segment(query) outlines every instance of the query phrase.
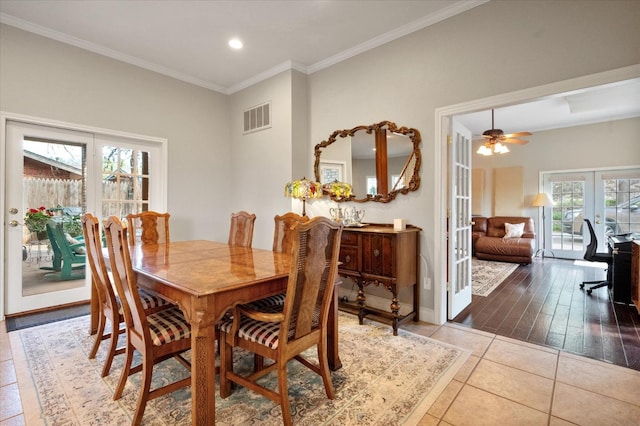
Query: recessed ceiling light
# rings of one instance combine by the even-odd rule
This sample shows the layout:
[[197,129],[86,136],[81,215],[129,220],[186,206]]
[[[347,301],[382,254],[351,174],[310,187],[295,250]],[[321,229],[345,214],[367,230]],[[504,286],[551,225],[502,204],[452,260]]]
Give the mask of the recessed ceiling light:
[[230,40],[229,40],[228,44],[231,48],[236,49],[240,49],[243,47],[243,43],[239,39],[235,38]]

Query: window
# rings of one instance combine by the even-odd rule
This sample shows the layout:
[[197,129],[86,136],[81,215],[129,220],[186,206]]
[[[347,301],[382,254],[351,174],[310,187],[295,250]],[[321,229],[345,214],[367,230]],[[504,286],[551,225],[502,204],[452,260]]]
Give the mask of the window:
[[102,217],[115,216],[124,218],[127,214],[140,212],[149,210],[149,163],[150,155],[146,151],[110,146],[102,146]]

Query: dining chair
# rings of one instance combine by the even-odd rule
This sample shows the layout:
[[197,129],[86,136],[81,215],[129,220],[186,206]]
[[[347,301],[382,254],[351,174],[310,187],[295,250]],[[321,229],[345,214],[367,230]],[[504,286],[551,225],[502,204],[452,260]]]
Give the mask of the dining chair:
[[[106,221],[105,228],[110,263],[117,291],[122,295],[121,299],[126,325],[126,343],[124,367],[113,399],[120,399],[129,375],[142,371],[141,388],[135,413],[132,420],[133,425],[140,425],[148,401],[190,385],[192,379],[188,377],[151,389],[151,382],[154,365],[173,357],[190,371],[190,363],[181,355],[191,348],[191,329],[181,310],[176,306],[150,314],[144,311],[138,289],[136,276],[133,270],[127,238],[127,230],[116,216],[112,216]],[[136,350],[142,355],[142,364],[132,368],[133,355]]]
[[[335,392],[329,371],[327,353],[327,331],[329,310],[332,302],[337,269],[340,240],[342,229],[341,225],[327,218],[317,217],[295,227],[293,257],[289,274],[285,303],[282,310],[270,313],[254,311],[240,305],[234,308],[232,319],[224,320],[220,326],[220,394],[223,399],[230,395],[232,382],[256,392],[281,405],[284,425],[292,425],[292,420],[288,392],[287,363],[294,359],[321,376],[327,397],[334,400]],[[233,371],[233,350],[235,346],[274,361],[260,370],[244,376]],[[275,369],[278,377],[278,391],[266,388],[258,383],[259,379]],[[301,355],[306,349],[317,347],[318,363],[311,361]]]
[[231,219],[228,243],[230,246],[251,247],[252,243],[254,224],[256,218],[256,214],[251,214],[245,211],[239,211],[241,212],[231,213]]
[[[273,251],[279,253],[291,253],[294,244],[295,236],[294,229],[299,224],[309,222],[309,217],[299,215],[293,212],[289,212],[282,215],[275,215],[274,220],[275,224],[273,242]],[[257,310],[271,310],[273,306],[280,306],[284,304],[285,298],[285,293],[281,293],[276,295],[271,296],[246,304],[250,309]]]
[[[125,332],[123,312],[119,298],[115,291],[110,278],[103,252],[98,219],[90,213],[86,213],[81,217],[81,221],[86,250],[87,261],[90,267],[93,285],[97,296],[98,304],[98,327],[94,344],[89,355],[89,359],[94,359],[102,341],[109,340],[109,346],[101,377],[106,377],[110,372],[114,356],[124,353],[124,347],[117,349],[118,336]],[[153,293],[140,289],[140,295],[143,307],[148,312],[153,312],[169,307],[170,303]],[[107,321],[111,323],[111,332],[105,333]]]
[[145,211],[140,213],[127,215],[128,228],[129,244],[134,245],[138,240],[143,244],[160,244],[169,243],[170,239],[169,235],[169,223],[170,213],[160,213],[153,211]]

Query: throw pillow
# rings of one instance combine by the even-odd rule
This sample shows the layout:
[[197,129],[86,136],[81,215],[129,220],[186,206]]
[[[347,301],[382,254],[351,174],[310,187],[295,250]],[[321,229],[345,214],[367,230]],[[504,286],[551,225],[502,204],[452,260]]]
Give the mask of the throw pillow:
[[505,236],[502,238],[519,238],[523,235],[524,229],[524,223],[515,224],[505,223]]

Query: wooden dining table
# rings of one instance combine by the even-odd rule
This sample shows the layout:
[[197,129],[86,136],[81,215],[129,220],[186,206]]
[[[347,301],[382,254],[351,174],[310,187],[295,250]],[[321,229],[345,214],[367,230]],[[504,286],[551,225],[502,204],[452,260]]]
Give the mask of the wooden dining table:
[[[206,425],[215,423],[215,412],[216,340],[215,325],[231,307],[237,304],[250,302],[286,291],[292,255],[253,248],[231,246],[225,243],[202,240],[193,240],[154,245],[137,244],[130,247],[133,269],[137,276],[138,285],[154,291],[180,307],[191,326],[192,352],[191,361],[192,425]],[[336,287],[330,313],[328,328],[328,355],[330,368],[334,371],[342,367],[338,352],[338,300]],[[96,330],[98,310],[95,294],[92,293],[92,316],[91,329]]]

